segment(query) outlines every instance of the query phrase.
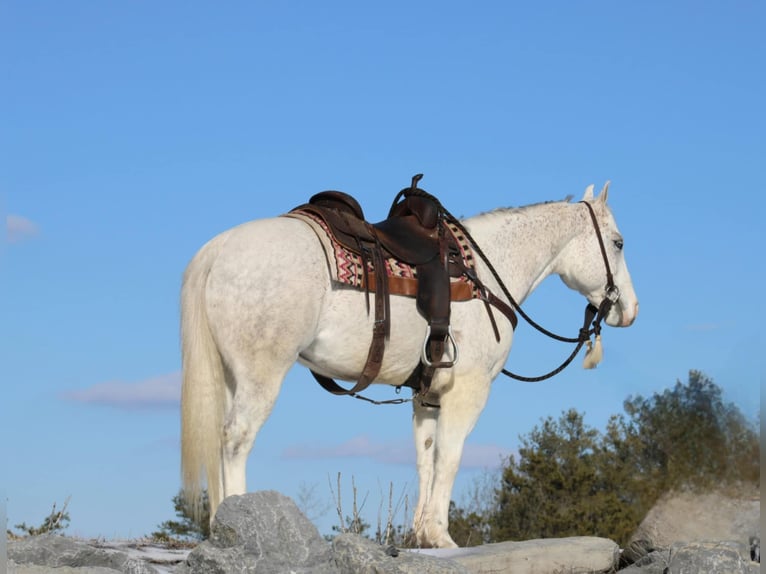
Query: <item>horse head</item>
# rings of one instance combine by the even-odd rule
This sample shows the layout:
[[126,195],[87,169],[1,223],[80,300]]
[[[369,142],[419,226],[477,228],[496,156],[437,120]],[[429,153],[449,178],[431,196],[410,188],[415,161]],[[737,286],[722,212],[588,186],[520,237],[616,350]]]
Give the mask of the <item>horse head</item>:
[[[599,195],[594,197],[592,185],[588,186],[580,203],[572,205],[573,209],[582,209],[582,231],[575,234],[573,239],[562,253],[560,275],[565,284],[585,296],[592,305],[598,308],[607,296],[612,297],[613,302],[604,320],[609,326],[629,327],[635,320],[638,312],[639,305],[625,258],[623,237],[607,204],[609,182],[607,182]],[[611,273],[611,286],[609,278]]]

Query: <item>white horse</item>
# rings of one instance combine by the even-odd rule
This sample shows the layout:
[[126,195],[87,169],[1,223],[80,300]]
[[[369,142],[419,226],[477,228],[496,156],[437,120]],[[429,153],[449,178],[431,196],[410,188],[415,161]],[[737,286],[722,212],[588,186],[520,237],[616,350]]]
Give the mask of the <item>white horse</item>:
[[[182,472],[185,493],[195,501],[206,478],[212,516],[224,497],[246,492],[246,462],[258,431],[271,412],[286,373],[296,361],[323,375],[350,381],[358,380],[369,350],[373,323],[362,292],[333,284],[322,245],[311,227],[299,219],[281,217],[251,221],[212,238],[196,255],[185,272],[181,298],[183,378],[182,397]],[[483,302],[476,300],[452,304],[451,323],[460,358],[453,368],[437,370],[427,401],[440,403],[438,410],[413,401],[413,425],[419,477],[419,498],[414,517],[414,531],[421,546],[456,547],[448,532],[448,508],[463,446],[487,400],[492,380],[500,373],[511,349],[513,330],[501,314],[495,313],[501,341],[497,341]],[[565,283],[597,307],[605,296],[605,263],[587,206],[567,200],[515,208],[501,208],[462,221],[519,304],[550,274],[558,274]],[[399,386],[419,363],[427,323],[417,312],[413,298],[391,296],[391,331],[377,383]],[[605,245],[608,262],[620,295],[604,320],[608,325],[625,327],[634,323],[639,307],[623,253],[623,241],[606,201],[608,184],[596,198],[590,185],[582,199],[592,206]],[[478,260],[477,275],[498,296],[505,299],[485,264]]]

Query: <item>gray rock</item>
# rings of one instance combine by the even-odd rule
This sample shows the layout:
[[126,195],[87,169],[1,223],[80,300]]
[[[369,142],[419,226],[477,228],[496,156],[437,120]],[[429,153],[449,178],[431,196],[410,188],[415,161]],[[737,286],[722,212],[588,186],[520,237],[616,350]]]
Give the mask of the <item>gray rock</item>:
[[418,552],[451,559],[466,567],[469,572],[482,572],[524,574],[536,574],[580,572],[597,573],[614,571],[619,555],[619,548],[616,543],[608,539],[596,537],[569,537],[571,538],[546,539],[488,544],[476,547],[453,549],[422,550]]
[[383,546],[357,535],[346,533],[338,536],[333,540],[332,547],[336,564],[341,574],[469,574],[469,570],[455,561]]
[[275,491],[260,491],[239,496],[232,496],[225,499],[219,508],[212,524],[210,539],[197,546],[189,555],[186,562],[178,571],[190,574],[221,574],[255,572],[262,574],[291,572],[296,573],[337,574],[330,546],[320,535],[316,528],[300,511],[291,499]]
[[17,565],[33,565],[51,568],[69,567],[74,568],[86,567],[91,568],[100,567],[127,574],[158,574],[156,569],[141,560],[129,557],[126,553],[122,552],[97,548],[81,541],[57,535],[47,534],[10,542],[8,546],[8,559],[13,561]]
[[743,554],[749,554],[749,549],[743,544],[732,542],[694,542],[692,543],[679,543],[672,546],[670,553],[670,559],[668,567],[668,574],[697,574],[703,572],[707,574],[751,574],[751,562],[748,557],[744,559]]
[[343,534],[335,538],[331,546],[323,540],[314,526],[299,510],[291,499],[272,490],[226,498],[218,510],[212,526],[210,539],[193,550],[175,574],[226,574],[256,572],[262,573],[331,574],[453,574],[475,572],[538,574],[561,572],[584,572],[593,573],[613,571],[619,552],[617,544],[610,540],[593,537],[580,537],[500,543],[465,549],[408,550],[385,547],[353,534]]
[[702,493],[686,492],[673,492],[663,496],[647,514],[626,548],[632,548],[634,544],[656,549],[669,548],[678,541],[721,540],[735,540],[746,544],[751,537],[760,537],[760,495],[758,491],[744,490],[736,496],[727,491]]
[[649,540],[634,538],[623,550],[620,559],[621,564],[628,565],[632,564],[656,550],[653,543]]
[[681,542],[672,545],[670,549],[654,551],[643,557],[634,564],[618,572],[622,574],[750,574],[759,572],[759,564],[750,561],[748,554],[750,549],[745,545],[735,542],[695,542],[689,543]]
[[[17,564],[13,561],[8,561],[7,568],[7,574],[51,574],[51,567],[29,564]],[[109,568],[101,567],[72,567],[64,566],[55,568],[55,574],[116,574],[121,571]]]
[[645,555],[633,564],[624,569],[619,570],[619,574],[667,574],[667,570],[670,559],[670,550],[651,551],[649,554]]

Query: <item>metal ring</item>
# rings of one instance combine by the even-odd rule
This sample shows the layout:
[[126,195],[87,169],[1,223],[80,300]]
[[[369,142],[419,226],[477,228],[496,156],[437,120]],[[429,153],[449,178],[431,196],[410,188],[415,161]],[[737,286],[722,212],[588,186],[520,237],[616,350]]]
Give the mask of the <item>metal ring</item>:
[[[436,364],[437,368],[448,368],[454,366],[459,361],[459,354],[458,347],[453,335],[451,326],[449,326],[447,336],[452,346],[453,352],[453,360],[448,362],[441,362]],[[431,329],[430,325],[427,325],[426,333],[423,344],[421,358],[424,365],[428,367],[435,366],[428,356],[428,344],[431,333]]]
[[612,304],[616,304],[620,297],[620,289],[615,285],[607,286],[606,291],[606,296]]

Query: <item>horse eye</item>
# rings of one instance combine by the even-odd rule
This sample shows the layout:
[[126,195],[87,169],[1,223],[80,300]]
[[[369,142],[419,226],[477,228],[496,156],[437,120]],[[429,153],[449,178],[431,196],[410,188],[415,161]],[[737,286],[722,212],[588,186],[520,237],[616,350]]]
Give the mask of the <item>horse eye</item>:
[[615,246],[618,250],[622,250],[623,248],[623,241],[622,239],[618,239],[613,242]]

